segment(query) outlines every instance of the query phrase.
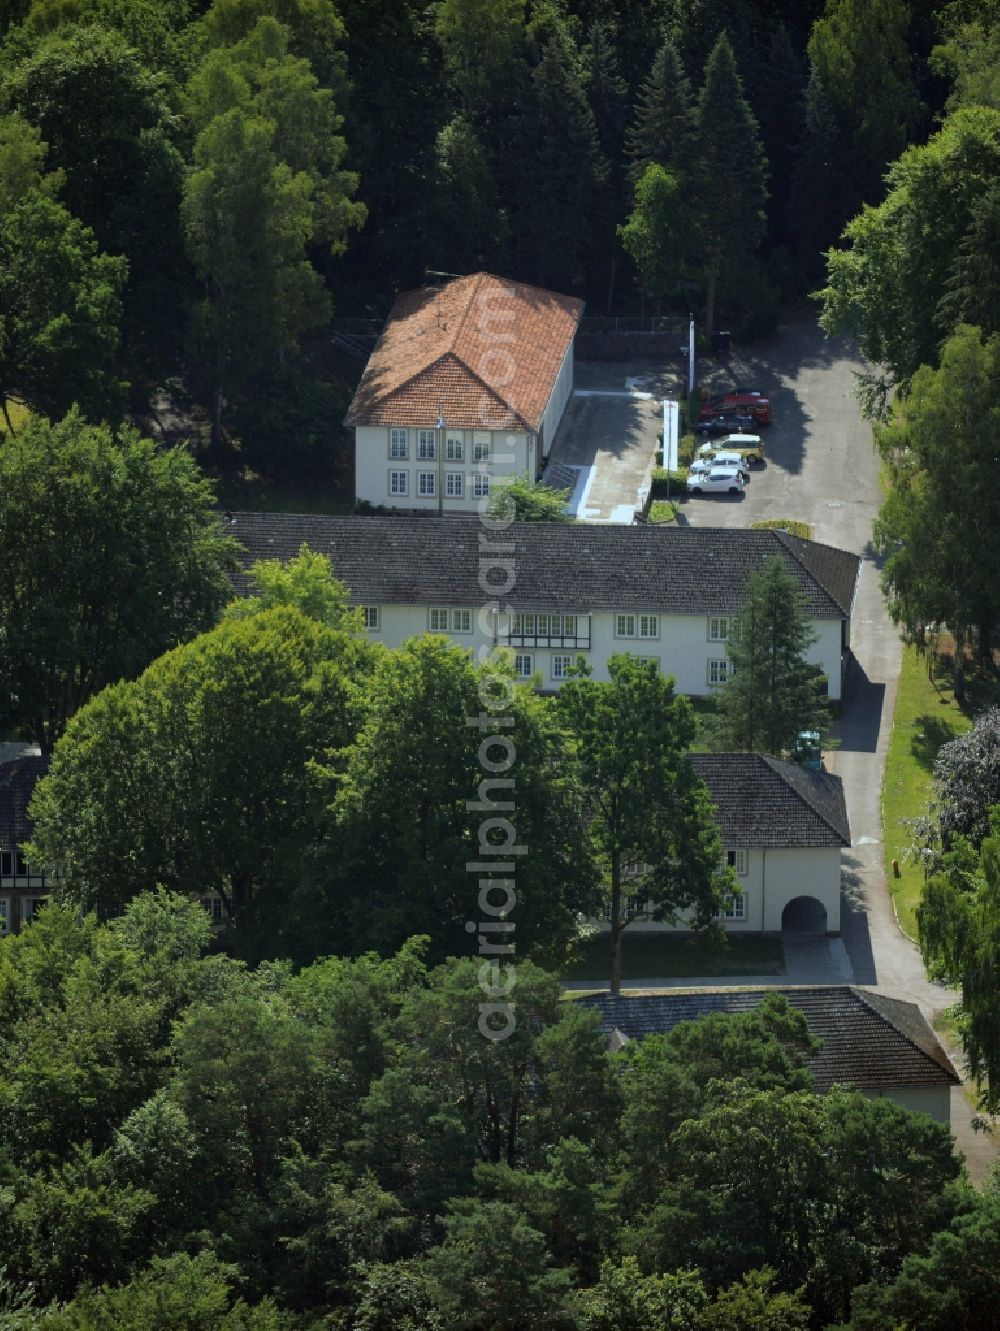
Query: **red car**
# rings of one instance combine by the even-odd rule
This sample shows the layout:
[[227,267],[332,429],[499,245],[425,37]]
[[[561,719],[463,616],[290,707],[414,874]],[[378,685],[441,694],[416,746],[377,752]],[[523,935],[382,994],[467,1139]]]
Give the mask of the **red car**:
[[719,415],[740,412],[749,412],[755,422],[760,425],[767,425],[771,423],[771,417],[769,400],[758,391],[734,391],[708,400],[701,406],[699,420],[708,420]]

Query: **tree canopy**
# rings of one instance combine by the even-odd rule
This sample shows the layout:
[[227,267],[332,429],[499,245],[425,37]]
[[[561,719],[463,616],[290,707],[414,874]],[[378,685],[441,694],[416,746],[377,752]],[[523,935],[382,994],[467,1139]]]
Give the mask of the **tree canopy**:
[[212,625],[230,594],[232,547],[212,509],[212,490],[184,448],[160,450],[133,430],[89,426],[75,409],[58,423],[35,417],[0,447],[0,721],[20,727],[48,752],[62,733],[70,716],[105,685],[137,675],[158,654]]
[[805,660],[808,649],[816,639],[794,579],[777,556],[749,578],[744,608],[728,621],[726,647],[730,671],[718,698],[718,715],[712,737],[719,748],[772,754],[779,757],[790,751],[802,730],[822,731],[829,718],[822,694],[822,677],[819,668]]
[[609,681],[595,681],[582,672],[562,685],[557,700],[558,712],[569,734],[584,793],[589,834],[604,877],[605,906],[611,925],[610,981],[613,993],[620,989],[622,933],[632,917],[675,920],[685,911],[694,925],[707,925],[718,908],[728,881],[722,862],[722,848],[706,786],[697,778],[686,754],[694,736],[694,719],[689,700],[675,694],[673,680],[661,674],[657,664],[623,654],[608,661]]

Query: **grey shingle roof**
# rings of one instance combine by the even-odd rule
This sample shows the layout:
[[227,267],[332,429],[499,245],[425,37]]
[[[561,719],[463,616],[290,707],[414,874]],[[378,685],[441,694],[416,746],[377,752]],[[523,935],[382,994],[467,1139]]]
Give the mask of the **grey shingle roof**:
[[742,1013],[756,1008],[768,993],[783,994],[792,1006],[803,1012],[812,1033],[823,1041],[822,1049],[806,1062],[818,1091],[825,1091],[836,1082],[867,1090],[906,1086],[956,1085],[959,1079],[951,1063],[917,1006],[852,986],[811,986],[777,989],[719,990],[695,993],[667,993],[616,998],[608,993],[586,995],[577,1001],[602,1013],[602,1029],[620,1045],[622,1036],[634,1039],[671,1030],[676,1024],[715,1012]]
[[[858,556],[776,531],[561,523],[516,523],[495,540],[514,542],[515,586],[509,602],[523,610],[655,610],[664,613],[734,614],[742,608],[747,578],[773,556],[781,557],[803,595],[811,618],[840,620],[850,613],[860,561]],[[294,557],[303,542],[330,558],[336,575],[346,583],[355,603],[475,606],[487,600],[479,584],[479,538],[484,529],[477,518],[405,516],[359,517],[239,512],[226,516],[230,531],[246,548],[245,568],[258,559]],[[237,591],[246,593],[246,578],[238,575]]]
[[832,774],[809,771],[796,764],[753,753],[691,754],[691,761],[698,775],[704,780],[717,807],[717,819],[723,840],[732,846],[765,847],[815,847],[850,846],[851,837],[842,783]]
[[27,808],[36,783],[48,770],[49,758],[41,756],[37,750],[0,762],[0,848],[11,849],[18,847],[30,838],[32,827],[27,814]]

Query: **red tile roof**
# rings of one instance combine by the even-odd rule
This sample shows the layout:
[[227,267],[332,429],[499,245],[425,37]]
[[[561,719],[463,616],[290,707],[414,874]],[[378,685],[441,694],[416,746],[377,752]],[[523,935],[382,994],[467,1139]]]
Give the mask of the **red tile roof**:
[[433,427],[441,414],[450,428],[538,431],[544,411],[583,310],[584,302],[482,272],[454,280],[442,289],[406,292],[397,299],[345,417],[347,425]]

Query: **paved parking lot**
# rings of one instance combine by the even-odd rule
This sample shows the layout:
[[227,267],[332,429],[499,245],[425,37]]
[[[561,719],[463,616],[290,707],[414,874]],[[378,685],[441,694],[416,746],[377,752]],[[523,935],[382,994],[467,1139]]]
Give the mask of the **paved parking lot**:
[[739,386],[758,389],[770,396],[774,424],[761,429],[768,463],[763,470],[754,468],[744,497],[713,496],[688,499],[682,507],[681,521],[694,525],[747,526],[754,520],[787,517],[807,521],[813,528],[813,538],[861,553],[869,546],[871,521],[878,504],[878,470],[869,427],[859,421],[852,373],[861,366],[841,343],[826,339],[811,320],[781,329],[775,337],[733,356],[728,362],[713,363],[705,378],[711,387],[720,391]]
[[574,394],[568,405],[549,459],[546,480],[558,486],[575,485],[574,510],[577,516],[589,521],[629,523],[647,491],[662,418],[661,397],[670,378],[657,377],[648,367],[638,382],[631,382],[631,366],[582,362],[576,366]]

